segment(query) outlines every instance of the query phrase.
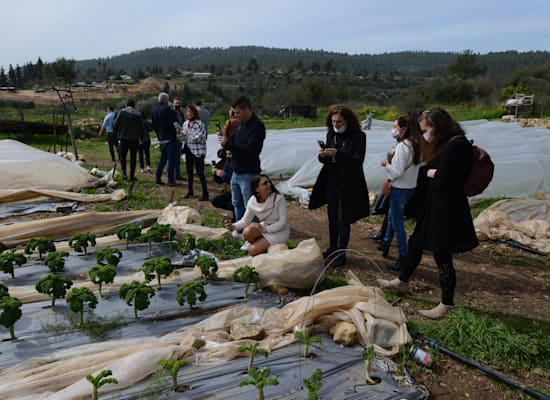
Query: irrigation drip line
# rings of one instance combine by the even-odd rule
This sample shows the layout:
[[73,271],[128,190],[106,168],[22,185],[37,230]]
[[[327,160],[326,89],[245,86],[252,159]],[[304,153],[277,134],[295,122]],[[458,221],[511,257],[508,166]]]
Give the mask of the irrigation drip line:
[[550,397],[540,392],[535,389],[524,384],[516,381],[490,368],[464,356],[449,349],[443,346],[436,340],[427,338],[417,331],[413,330],[412,329],[411,334],[420,344],[427,345],[432,349],[436,349],[452,358],[469,366],[479,370],[490,377],[495,379],[511,387],[518,389],[532,397],[539,400],[550,400]]
[[498,239],[499,242],[503,243],[522,250],[539,255],[545,256],[549,256],[550,254],[524,245],[512,239],[506,238],[504,239]]

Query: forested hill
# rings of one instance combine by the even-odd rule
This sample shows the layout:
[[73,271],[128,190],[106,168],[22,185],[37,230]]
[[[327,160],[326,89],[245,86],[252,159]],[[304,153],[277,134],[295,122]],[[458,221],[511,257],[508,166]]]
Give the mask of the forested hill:
[[[112,57],[77,61],[76,68],[82,73],[102,65],[111,71],[122,72],[135,76],[143,72],[154,70],[165,73],[177,70],[211,72],[219,74],[235,73],[252,68],[272,72],[279,70],[296,70],[318,72],[336,72],[355,75],[367,75],[375,73],[393,73],[410,77],[433,77],[441,74],[449,64],[455,60],[459,53],[441,52],[408,51],[393,53],[352,55],[319,50],[283,49],[253,46],[241,46],[225,48],[191,48],[170,46],[146,49]],[[506,51],[479,55],[479,61],[487,65],[487,76],[499,85],[511,71],[530,65],[550,68],[550,52],[545,51],[527,52]]]

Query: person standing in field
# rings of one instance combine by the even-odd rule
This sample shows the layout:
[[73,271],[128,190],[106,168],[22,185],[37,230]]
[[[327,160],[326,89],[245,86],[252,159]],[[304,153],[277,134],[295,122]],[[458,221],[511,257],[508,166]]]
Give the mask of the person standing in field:
[[161,157],[156,170],[156,184],[163,185],[161,178],[165,164],[167,166],[168,184],[171,186],[177,186],[174,174],[175,167],[174,166],[180,156],[179,151],[180,148],[176,136],[180,129],[175,112],[168,104],[169,96],[166,92],[161,92],[158,97],[158,103],[153,111],[152,118],[153,128],[157,134],[161,153]]
[[198,111],[200,118],[200,119],[204,124],[206,128],[207,133],[208,132],[210,119],[211,119],[211,115],[208,109],[207,109],[202,105],[202,101],[198,100],[195,104],[196,108]]
[[309,202],[309,209],[315,209],[327,204],[329,231],[329,247],[322,253],[325,260],[335,254],[334,259],[330,260],[332,266],[337,267],[345,265],[346,259],[345,250],[348,245],[350,237],[350,225],[360,219],[369,215],[369,201],[367,185],[364,177],[363,166],[366,150],[366,134],[362,131],[357,117],[353,111],[348,107],[340,105],[329,111],[325,123],[327,127],[326,142],[320,144],[318,159],[323,165],[315,183]]
[[113,127],[120,141],[120,157],[121,167],[123,175],[123,179],[128,179],[126,161],[126,156],[130,151],[130,180],[135,180],[135,174],[137,157],[137,153],[140,145],[143,141],[145,136],[145,130],[141,112],[135,108],[135,101],[131,99],[126,102],[126,107],[122,109],[115,120]]
[[207,135],[206,128],[203,122],[199,119],[199,115],[196,107],[192,105],[186,106],[185,114],[187,119],[184,123],[182,128],[183,142],[185,145],[185,154],[187,174],[188,184],[188,194],[184,197],[189,198],[193,197],[193,182],[194,168],[196,169],[202,188],[202,195],[198,201],[207,201],[209,197],[204,169],[205,163]]
[[429,135],[425,136],[427,142],[422,153],[425,166],[420,169],[418,189],[426,190],[425,203],[420,212],[414,231],[409,239],[407,256],[403,261],[399,277],[392,280],[377,279],[382,288],[394,288],[401,293],[407,293],[409,280],[420,263],[424,250],[432,251],[438,270],[441,289],[441,302],[432,310],[418,310],[421,315],[434,319],[441,318],[453,308],[456,283],[456,274],[453,264],[453,254],[469,251],[479,244],[474,228],[468,200],[464,190],[464,183],[470,172],[474,158],[471,144],[467,139],[463,130],[447,111],[440,108],[434,108],[424,115],[428,129]]
[[231,186],[232,200],[235,211],[235,219],[240,220],[244,215],[247,202],[252,195],[251,180],[261,172],[260,159],[260,154],[262,150],[266,134],[264,123],[252,112],[250,100],[244,96],[240,96],[233,102],[232,107],[235,117],[239,122],[233,135],[222,138],[222,144],[225,150],[231,151],[232,157],[233,174],[231,180]]
[[[175,159],[174,170],[175,180],[185,180],[181,172],[181,155],[185,152],[182,141],[178,140],[178,144],[179,150],[178,149],[179,156]],[[176,114],[177,121],[180,127],[182,127],[185,121],[185,117],[183,108],[183,100],[179,97],[174,98],[173,107]]]
[[120,152],[118,140],[116,134],[114,133],[114,129],[113,125],[116,117],[116,113],[113,106],[108,106],[106,110],[106,114],[99,132],[98,136],[102,135],[103,131],[106,131],[107,140],[112,161],[116,163],[115,154],[115,147],[120,160]]

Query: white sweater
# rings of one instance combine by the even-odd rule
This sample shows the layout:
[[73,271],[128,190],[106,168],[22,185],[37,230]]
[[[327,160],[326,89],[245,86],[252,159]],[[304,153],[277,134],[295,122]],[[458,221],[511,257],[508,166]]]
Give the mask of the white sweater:
[[233,224],[236,230],[242,230],[251,223],[254,216],[256,216],[262,225],[267,231],[262,234],[271,245],[284,243],[288,242],[290,235],[290,230],[288,218],[288,212],[285,197],[281,194],[272,193],[263,203],[259,203],[255,196],[251,196],[247,203],[245,214],[240,220]]
[[391,161],[385,167],[388,177],[391,181],[391,186],[401,189],[412,189],[416,187],[418,172],[420,164],[414,164],[413,162],[414,152],[410,140],[406,139],[397,144],[395,148],[395,152]]

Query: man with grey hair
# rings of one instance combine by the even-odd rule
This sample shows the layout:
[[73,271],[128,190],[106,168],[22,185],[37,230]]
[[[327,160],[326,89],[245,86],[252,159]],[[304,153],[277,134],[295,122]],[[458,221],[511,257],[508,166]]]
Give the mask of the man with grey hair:
[[178,157],[180,157],[178,143],[176,135],[179,127],[175,111],[168,105],[169,97],[167,93],[161,92],[158,97],[158,102],[152,114],[152,118],[153,128],[157,134],[161,153],[161,157],[156,170],[156,183],[162,185],[163,183],[161,179],[165,165],[167,166],[168,184],[171,186],[177,186],[174,174],[174,168]]

